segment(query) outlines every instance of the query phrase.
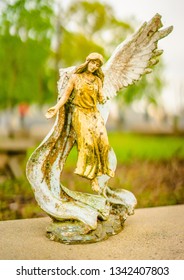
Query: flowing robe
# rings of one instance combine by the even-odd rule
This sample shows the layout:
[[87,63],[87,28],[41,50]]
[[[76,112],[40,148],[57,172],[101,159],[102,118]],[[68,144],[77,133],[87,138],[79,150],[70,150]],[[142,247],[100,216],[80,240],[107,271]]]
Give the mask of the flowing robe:
[[78,157],[77,166],[75,172],[77,174],[85,177],[89,179],[92,179],[103,174],[106,174],[113,178],[114,172],[109,168],[109,164],[108,155],[110,148],[106,129],[102,118],[100,113],[97,108],[97,102],[100,102],[101,97],[99,93],[99,78],[96,76],[94,76],[94,80],[91,81],[87,79],[84,73],[76,75],[75,87],[71,97],[71,103],[73,107],[72,124],[75,131],[78,149]]

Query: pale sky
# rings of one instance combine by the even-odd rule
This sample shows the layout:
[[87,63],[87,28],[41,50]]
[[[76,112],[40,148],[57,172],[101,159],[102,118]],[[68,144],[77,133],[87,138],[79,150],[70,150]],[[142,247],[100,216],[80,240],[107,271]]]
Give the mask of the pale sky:
[[[110,4],[114,9],[118,17],[123,20],[131,17],[135,17],[141,25],[145,21],[149,21],[151,17],[158,13],[162,15],[162,21],[165,27],[172,25],[174,26],[173,32],[167,37],[160,41],[159,48],[165,50],[162,56],[164,61],[165,67],[164,75],[168,82],[166,87],[163,92],[163,101],[166,106],[167,110],[175,113],[179,113],[179,109],[181,109],[181,102],[184,107],[184,73],[183,69],[184,61],[184,37],[183,39],[184,31],[184,0],[101,0],[101,2],[105,2]],[[140,26],[138,24],[137,28]]]

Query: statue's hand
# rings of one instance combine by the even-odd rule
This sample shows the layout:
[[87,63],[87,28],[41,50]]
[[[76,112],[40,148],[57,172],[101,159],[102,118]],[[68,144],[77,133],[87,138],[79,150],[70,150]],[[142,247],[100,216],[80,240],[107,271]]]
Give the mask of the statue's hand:
[[56,106],[49,108],[46,113],[45,116],[48,120],[49,119],[56,115],[56,114],[58,110],[56,107]]

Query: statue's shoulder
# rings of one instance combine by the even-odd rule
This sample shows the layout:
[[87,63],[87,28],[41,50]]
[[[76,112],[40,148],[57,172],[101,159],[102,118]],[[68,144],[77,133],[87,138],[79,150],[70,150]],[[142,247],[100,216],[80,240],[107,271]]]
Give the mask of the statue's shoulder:
[[78,78],[79,74],[75,73],[72,73],[69,79],[69,81],[74,83],[75,82],[79,79]]
[[82,80],[83,78],[83,73],[73,73],[70,78],[71,78],[73,82],[78,82]]

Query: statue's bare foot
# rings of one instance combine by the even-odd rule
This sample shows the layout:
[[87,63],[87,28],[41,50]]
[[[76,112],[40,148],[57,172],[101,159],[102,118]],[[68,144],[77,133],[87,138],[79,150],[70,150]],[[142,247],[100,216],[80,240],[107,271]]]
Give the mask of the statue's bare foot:
[[100,185],[99,187],[98,181],[95,177],[91,182],[91,186],[93,191],[99,193],[101,192]]

